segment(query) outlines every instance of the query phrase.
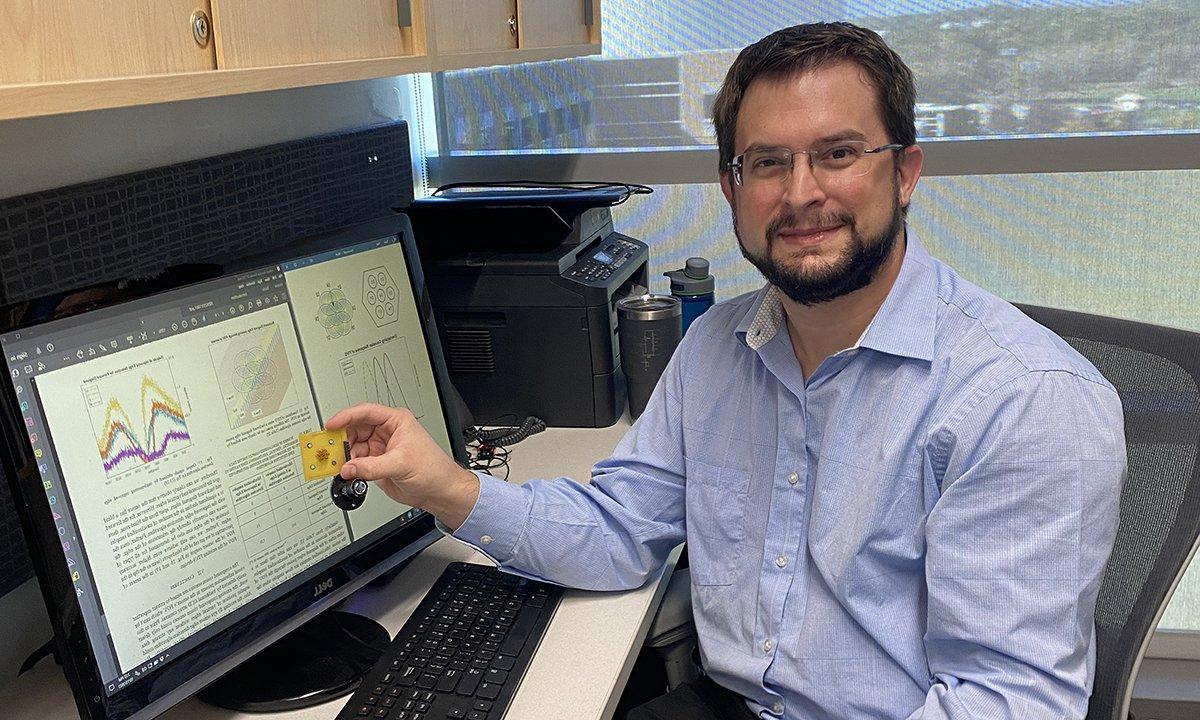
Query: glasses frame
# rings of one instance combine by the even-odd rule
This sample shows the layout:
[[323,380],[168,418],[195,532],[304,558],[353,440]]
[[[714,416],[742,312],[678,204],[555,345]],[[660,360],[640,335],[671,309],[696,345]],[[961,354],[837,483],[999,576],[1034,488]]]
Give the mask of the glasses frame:
[[[743,162],[746,155],[752,152],[758,152],[762,150],[774,149],[787,150],[792,164],[784,177],[785,181],[794,170],[795,160],[795,155],[802,154],[806,156],[810,171],[814,170],[813,160],[815,149],[799,150],[793,150],[789,148],[781,147],[777,148],[765,148],[748,151],[735,156],[725,165],[732,174],[736,185],[744,187]],[[898,143],[890,143],[871,149],[863,149],[863,155],[872,155],[891,150],[896,151],[903,150],[911,146]],[[857,140],[845,142],[862,142]],[[855,175],[850,177],[859,177],[862,175]],[[863,175],[868,174],[864,171]]]

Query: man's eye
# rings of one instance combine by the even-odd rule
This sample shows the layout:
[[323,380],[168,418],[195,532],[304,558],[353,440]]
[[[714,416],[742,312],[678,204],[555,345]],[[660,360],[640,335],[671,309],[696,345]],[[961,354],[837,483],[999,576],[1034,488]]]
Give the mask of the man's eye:
[[759,169],[767,169],[785,165],[785,163],[780,157],[759,157],[754,162],[754,168]]
[[853,161],[857,155],[853,147],[846,146],[837,146],[824,150],[820,156],[821,161],[840,162]]

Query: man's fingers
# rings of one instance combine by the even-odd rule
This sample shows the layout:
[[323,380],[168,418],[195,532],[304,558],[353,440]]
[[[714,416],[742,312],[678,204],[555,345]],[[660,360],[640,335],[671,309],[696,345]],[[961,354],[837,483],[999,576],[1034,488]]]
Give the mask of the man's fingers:
[[375,457],[363,457],[355,458],[343,465],[341,471],[342,478],[350,479],[357,478],[372,481],[385,479],[397,475],[395,461],[385,456],[377,456]]

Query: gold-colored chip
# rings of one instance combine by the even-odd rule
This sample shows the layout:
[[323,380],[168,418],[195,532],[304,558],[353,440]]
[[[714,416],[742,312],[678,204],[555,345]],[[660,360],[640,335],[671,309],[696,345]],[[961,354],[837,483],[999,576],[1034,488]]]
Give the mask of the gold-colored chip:
[[341,465],[349,460],[349,445],[345,429],[339,430],[325,430],[301,434],[299,441],[299,447],[302,459],[303,472],[306,479],[313,480],[329,477],[338,474]]

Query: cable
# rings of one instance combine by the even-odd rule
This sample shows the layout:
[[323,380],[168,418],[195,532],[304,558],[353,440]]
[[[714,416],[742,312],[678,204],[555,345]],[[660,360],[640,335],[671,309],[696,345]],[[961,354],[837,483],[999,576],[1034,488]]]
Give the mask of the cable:
[[[545,430],[546,426],[545,421],[530,415],[519,426],[514,424],[486,429],[482,427],[472,427],[464,430],[464,435],[468,442],[469,469],[483,471],[495,475],[497,470],[504,469],[504,475],[502,479],[507,480],[510,471],[508,446],[517,443],[531,435]],[[517,416],[510,414],[502,417],[515,419]]]
[[608,205],[613,206],[620,205],[633,195],[649,194],[654,191],[650,186],[634,183],[599,181],[541,181],[516,180],[512,181],[488,181],[451,183],[438,187],[431,195],[438,196],[444,192],[463,189],[503,188],[522,189],[555,189],[582,192],[613,188],[621,188],[625,191],[619,198]]

